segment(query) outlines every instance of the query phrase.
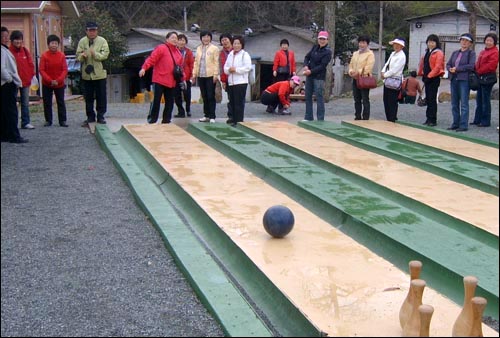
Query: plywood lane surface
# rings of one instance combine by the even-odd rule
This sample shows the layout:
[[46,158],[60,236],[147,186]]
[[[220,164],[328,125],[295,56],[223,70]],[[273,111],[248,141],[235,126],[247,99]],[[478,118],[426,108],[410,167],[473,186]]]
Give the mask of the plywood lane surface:
[[480,145],[476,143],[421,129],[407,126],[400,124],[379,120],[364,120],[359,121],[350,121],[347,123],[358,126],[418,143],[450,152],[499,166],[499,150],[491,147]]
[[[409,287],[409,275],[373,253],[316,216],[288,197],[174,124],[157,125],[128,125],[124,126],[155,158],[171,176],[196,202],[207,214],[277,287],[317,328],[331,336],[401,336],[398,313]],[[460,307],[429,287],[424,291],[423,302],[436,307],[431,326],[431,336],[449,336],[455,319],[460,311]],[[270,206],[279,204],[289,207],[295,215],[295,226],[291,233],[282,239],[274,239],[265,232],[262,223],[263,214]],[[499,335],[488,327],[484,326],[485,335]]]
[[495,196],[408,165],[378,154],[373,153],[286,122],[277,122],[269,123],[254,121],[256,122],[245,122],[244,125],[268,136],[349,171],[434,208],[498,236],[499,232],[499,198]]

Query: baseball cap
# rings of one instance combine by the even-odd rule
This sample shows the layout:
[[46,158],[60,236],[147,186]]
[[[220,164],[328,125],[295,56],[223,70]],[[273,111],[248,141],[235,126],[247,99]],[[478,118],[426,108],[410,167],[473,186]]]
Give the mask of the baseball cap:
[[471,34],[467,33],[465,33],[461,35],[459,39],[459,40],[463,39],[467,40],[471,42],[473,42],[473,38]]
[[87,22],[86,25],[86,29],[97,29],[98,27],[98,25],[94,22]]
[[405,47],[405,40],[402,38],[396,38],[388,43],[391,45],[393,45],[395,43],[401,45],[403,47]]
[[329,35],[330,34],[326,31],[320,31],[318,35],[318,39],[321,38],[323,38],[328,39]]
[[301,81],[299,76],[295,76],[297,75],[293,76],[292,75],[291,79],[295,84],[299,85]]

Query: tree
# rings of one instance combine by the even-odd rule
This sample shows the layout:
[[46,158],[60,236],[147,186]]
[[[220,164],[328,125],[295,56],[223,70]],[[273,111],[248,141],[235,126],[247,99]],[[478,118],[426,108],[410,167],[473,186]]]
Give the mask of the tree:
[[107,11],[95,7],[93,2],[78,2],[81,15],[79,18],[72,20],[66,20],[64,23],[64,30],[71,38],[71,47],[76,50],[79,40],[85,36],[85,30],[86,22],[90,21],[98,23],[99,29],[99,35],[103,37],[107,40],[110,50],[109,58],[103,62],[103,66],[110,74],[117,71],[121,68],[126,54],[128,50],[125,37],[121,33],[116,26],[113,19]]
[[336,34],[335,25],[336,21],[335,12],[337,4],[337,1],[324,1],[324,21],[325,31],[332,32],[331,36],[334,38],[329,39],[329,46],[332,50],[332,58],[330,62],[327,67],[325,82],[324,95],[325,102],[329,102],[331,94],[333,73],[333,65],[335,61],[335,38]]

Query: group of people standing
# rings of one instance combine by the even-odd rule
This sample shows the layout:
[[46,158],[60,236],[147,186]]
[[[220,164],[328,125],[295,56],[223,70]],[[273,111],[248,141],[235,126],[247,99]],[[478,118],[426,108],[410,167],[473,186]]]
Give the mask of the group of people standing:
[[[1,142],[26,143],[28,139],[21,137],[18,126],[17,95],[19,91],[21,111],[21,129],[35,129],[30,120],[29,101],[31,83],[38,83],[35,72],[35,66],[30,52],[23,44],[23,33],[17,29],[10,33],[6,27],[1,27],[2,47],[1,61],[2,65],[1,75],[3,108],[1,120]],[[48,50],[41,55],[39,66],[39,71],[42,78],[42,89],[44,116],[46,121],[45,126],[52,126],[52,99],[55,94],[58,109],[58,118],[60,127],[67,127],[66,118],[66,109],[64,99],[65,79],[67,75],[67,66],[65,54],[59,50],[61,39],[55,35],[48,35],[47,40]]]
[[[476,61],[476,52],[471,48],[474,40],[471,34],[467,33],[462,34],[459,39],[460,49],[454,51],[446,63],[444,54],[438,35],[430,34],[426,40],[427,48],[419,63],[418,75],[422,77],[426,101],[426,119],[423,124],[432,127],[437,125],[437,103],[438,90],[441,82],[441,78],[447,69],[449,74],[453,123],[448,129],[460,132],[467,131],[470,124],[480,127],[489,127],[491,123],[491,94],[493,86],[497,82],[496,72],[498,64],[497,34],[490,32],[484,36],[485,48],[481,51]],[[403,51],[405,40],[401,38],[397,38],[389,43],[395,48],[382,70],[382,77],[386,79],[396,77],[403,77],[403,72],[406,61],[406,57]],[[397,121],[397,97],[400,89],[390,88],[384,85],[384,104],[387,120],[393,122]],[[470,84],[469,76],[474,71],[479,77],[489,75],[490,82],[480,83],[477,89],[475,116],[473,121],[469,123],[469,106]],[[417,92],[422,93],[419,84],[415,83],[416,73],[412,71],[406,83],[402,81],[402,88],[412,83],[412,103]]]
[[[245,97],[249,80],[249,73],[252,69],[251,58],[248,52],[244,51],[245,41],[242,35],[221,34],[220,42],[223,47],[221,51],[212,42],[213,37],[211,31],[200,31],[200,38],[201,43],[196,50],[196,56],[186,47],[187,39],[185,35],[170,31],[167,35],[165,43],[156,47],[150,56],[146,59],[138,75],[142,77],[148,69],[154,66],[153,71],[154,97],[148,117],[148,123],[156,123],[158,119],[161,96],[165,97],[165,104],[161,123],[171,123],[174,100],[178,108],[178,114],[174,116],[181,118],[190,115],[191,85],[196,83],[199,87],[203,104],[203,117],[198,120],[204,122],[214,123],[216,118],[216,87],[220,75],[221,85],[228,95],[228,123],[234,126],[244,120]],[[182,73],[176,80],[175,75],[175,66],[181,66]],[[186,103],[186,109],[182,105],[183,99]]]
[[[4,109],[2,109],[1,140],[16,143],[25,143],[29,141],[20,135],[17,125],[18,121],[17,96],[18,90],[20,95],[21,117],[21,129],[35,129],[30,120],[29,103],[30,86],[34,83],[39,84],[35,72],[35,66],[30,52],[24,45],[22,31],[14,30],[10,35],[7,27],[1,27],[2,41],[2,99],[4,103]],[[84,87],[85,107],[87,117],[82,126],[87,126],[92,122],[106,124],[105,115],[107,108],[106,83],[107,73],[102,63],[109,57],[109,47],[106,40],[98,35],[98,25],[89,21],[86,25],[86,36],[79,41],[77,49],[77,58],[82,64],[82,79]],[[65,55],[61,50],[62,45],[59,36],[52,34],[47,37],[47,44],[48,50],[41,55],[38,67],[42,82],[42,92],[44,115],[45,120],[44,127],[50,127],[53,123],[53,96],[56,100],[58,123],[60,127],[68,127],[66,107],[64,98],[66,86],[65,82],[68,72],[68,68]],[[97,115],[94,109],[94,99],[96,103]]]

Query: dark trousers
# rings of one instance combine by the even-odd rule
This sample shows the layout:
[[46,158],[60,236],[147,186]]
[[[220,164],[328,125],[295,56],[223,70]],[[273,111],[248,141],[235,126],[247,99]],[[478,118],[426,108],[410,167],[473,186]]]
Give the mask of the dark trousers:
[[15,141],[21,138],[20,133],[18,127],[18,121],[19,115],[17,107],[17,86],[12,82],[10,83],[6,83],[1,86],[2,105],[1,114],[1,121],[0,125],[1,131],[1,141]]
[[394,122],[397,120],[398,104],[398,100],[399,90],[391,89],[384,86],[383,91],[383,98],[385,113],[387,121]]
[[[191,95],[191,87],[192,85],[190,81],[186,81],[186,88],[185,90],[181,90],[180,85],[178,84],[175,89],[175,103],[177,107],[179,116],[180,115],[185,115],[186,113],[190,113]],[[183,106],[183,101],[185,101],[186,105],[185,109]]]
[[84,92],[86,108],[87,121],[92,122],[96,122],[96,114],[94,110],[94,98],[96,102],[97,119],[103,119],[107,109],[106,79],[99,80],[83,80],[84,86]]
[[430,123],[437,123],[437,95],[438,89],[440,85],[440,77],[435,77],[437,78],[426,79],[425,84],[425,92],[427,105],[426,112],[426,121]]
[[[233,115],[232,111],[232,107],[229,100],[229,95],[226,96],[228,96],[227,109],[228,109],[227,113],[227,117],[230,119],[232,119]],[[225,90],[227,94],[229,86],[227,82],[225,84]]]
[[355,79],[353,79],[352,86],[354,102],[355,110],[355,118],[358,119],[369,120],[370,114],[370,108],[369,93],[370,89],[361,89],[357,88],[357,84]]
[[279,99],[279,97],[277,93],[270,93],[266,91],[264,91],[261,95],[261,103],[270,107],[274,110],[277,106],[281,106],[278,108],[282,108],[282,105]]
[[246,84],[241,84],[230,86],[228,88],[229,101],[232,107],[233,118],[233,122],[241,122],[244,120],[245,98],[248,84],[244,83]]
[[200,92],[203,102],[203,111],[204,117],[211,119],[216,119],[216,113],[215,115],[216,109],[215,88],[215,84],[212,77],[198,77],[197,79],[200,90]]
[[165,102],[163,113],[162,122],[160,123],[170,123],[172,118],[172,114],[174,103],[175,88],[169,88],[154,82],[154,96],[152,104],[150,106],[150,110],[147,118],[147,122],[151,124],[156,123],[158,119],[159,115],[159,111],[161,102],[161,97],[164,96]]
[[67,118],[66,109],[64,98],[65,87],[61,88],[50,88],[44,85],[42,88],[43,101],[44,109],[44,116],[46,121],[52,124],[53,118],[52,120],[53,114],[53,94],[55,94],[57,106],[58,114],[58,120],[59,124],[66,122]]

